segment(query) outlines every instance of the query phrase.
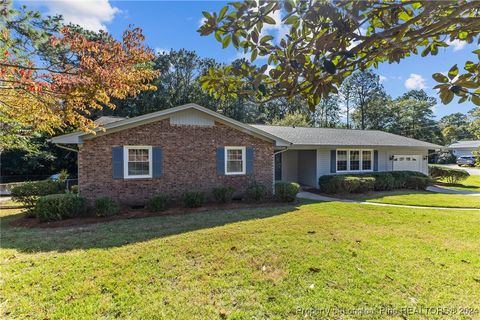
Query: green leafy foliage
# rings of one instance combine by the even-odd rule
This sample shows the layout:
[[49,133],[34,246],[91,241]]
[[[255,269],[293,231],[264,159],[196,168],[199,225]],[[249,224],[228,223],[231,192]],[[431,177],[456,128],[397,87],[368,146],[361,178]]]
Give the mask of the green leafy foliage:
[[152,211],[155,212],[163,211],[167,209],[169,201],[169,197],[167,195],[163,194],[159,194],[154,196],[149,199],[147,207]]
[[443,166],[430,165],[429,168],[429,175],[435,180],[444,180],[449,183],[457,183],[468,178],[470,175],[466,170],[443,167]]
[[235,191],[235,188],[229,186],[227,187],[221,187],[215,188],[211,191],[214,197],[216,202],[221,203],[229,203],[232,201],[233,195]]
[[283,202],[292,202],[296,200],[296,196],[300,190],[300,185],[297,183],[289,182],[291,183],[283,182],[279,182],[275,184],[275,195],[277,199]]
[[65,191],[65,185],[58,181],[37,181],[33,182],[26,182],[12,188],[11,192],[12,200],[22,203],[26,207],[31,209],[35,206],[37,201],[39,197],[47,195],[60,193]]
[[182,199],[184,207],[189,208],[197,208],[202,207],[205,201],[205,194],[202,192],[193,191],[191,192],[186,192],[182,195]]
[[85,212],[85,200],[81,197],[77,195],[69,193],[63,194],[53,194],[44,196],[39,198],[36,204],[34,212],[39,220],[43,222],[48,221],[54,221],[69,218],[75,217],[81,215]]
[[325,175],[320,177],[319,180],[320,191],[333,194],[338,193],[361,193],[371,191],[387,191],[397,189],[420,189],[424,190],[430,183],[430,179],[425,175],[419,172],[409,171],[394,171],[390,172],[381,172],[369,173],[349,174]]
[[100,197],[95,200],[95,212],[97,216],[102,217],[107,217],[115,215],[119,213],[120,211],[120,207],[117,202],[112,199],[113,198],[108,197],[104,196],[106,197]]
[[266,199],[267,193],[267,188],[263,185],[259,183],[256,182],[246,188],[246,196],[247,200],[252,201],[262,201]]
[[[256,2],[247,0],[228,4],[227,12],[223,8],[220,14],[210,12],[198,32],[203,36],[214,35],[225,49],[233,38],[233,46],[250,55],[253,62],[259,56],[268,58],[271,70],[267,73],[260,67],[221,66],[202,77],[203,87],[217,97],[246,96],[262,101],[282,96],[291,98],[296,95],[302,96],[309,104],[312,109],[324,98],[337,91],[342,82],[355,71],[378,67],[381,62],[394,63],[412,55],[420,54],[424,57],[438,54],[440,48],[447,47],[456,40],[472,43],[479,38],[480,26],[472,21],[478,17],[478,5],[477,1],[441,2],[415,1],[394,2],[372,1],[272,1]],[[479,63],[466,61],[463,75],[458,66],[452,66],[447,77],[436,73],[433,78],[441,84],[437,86],[442,102],[449,103],[456,95],[460,102],[470,101],[480,104]],[[268,34],[267,25],[277,22],[272,18],[279,16],[286,32],[271,38],[259,38],[263,34]],[[479,49],[473,52],[478,60]],[[258,90],[260,83],[264,89]],[[253,81],[254,86],[248,86]]]

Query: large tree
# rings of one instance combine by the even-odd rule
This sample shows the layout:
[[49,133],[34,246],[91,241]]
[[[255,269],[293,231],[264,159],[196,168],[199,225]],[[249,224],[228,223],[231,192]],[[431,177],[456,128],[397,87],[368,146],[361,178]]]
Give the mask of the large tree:
[[[423,56],[436,55],[441,47],[447,47],[451,42],[460,41],[471,43],[479,40],[480,26],[480,1],[467,0],[453,1],[296,1],[291,0],[277,1],[262,1],[246,0],[242,2],[233,2],[214,13],[204,12],[205,21],[198,31],[202,36],[213,35],[225,48],[231,45],[249,54],[252,62],[260,56],[268,58],[268,62],[259,66],[227,66],[212,70],[203,79],[204,88],[216,96],[243,95],[259,100],[266,100],[281,96],[290,97],[300,95],[306,99],[312,109],[319,103],[321,98],[337,92],[342,82],[356,70],[365,70],[385,62],[393,63],[416,54]],[[480,49],[475,51],[474,60],[465,62],[463,74],[458,66],[453,66],[447,77],[437,73],[433,78],[440,83],[438,87],[442,101],[448,104],[456,94],[461,102],[469,100],[480,106]],[[268,33],[267,25],[283,24],[288,29],[276,36]],[[275,16],[280,16],[281,21],[275,20]]]
[[153,52],[143,45],[144,38],[140,29],[128,29],[123,34],[122,40],[118,41],[104,31],[94,32],[86,31],[75,25],[65,25],[61,16],[43,18],[39,12],[30,11],[24,7],[19,10],[14,9],[8,0],[0,10],[0,114],[2,132],[0,143],[0,149],[16,146],[11,144],[23,133],[37,131],[52,133],[58,129],[64,129],[70,126],[87,131],[96,127],[89,116],[92,111],[104,108],[115,108],[111,98],[122,99],[155,87],[148,83],[157,76],[158,72],[152,69],[150,62],[154,57]]
[[442,117],[439,122],[440,127],[446,143],[449,144],[455,141],[473,139],[476,137],[471,130],[470,125],[469,117],[465,114],[461,113],[454,113],[449,115]]
[[439,127],[437,123],[434,119],[433,108],[436,104],[436,99],[427,95],[423,90],[413,90],[406,93],[392,102],[391,107],[392,121],[388,131],[408,137],[436,143],[443,144],[443,138]]

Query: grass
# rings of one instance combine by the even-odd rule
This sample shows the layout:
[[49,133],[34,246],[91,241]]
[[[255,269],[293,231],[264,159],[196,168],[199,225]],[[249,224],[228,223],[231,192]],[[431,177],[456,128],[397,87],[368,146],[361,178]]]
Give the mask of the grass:
[[480,208],[480,197],[478,196],[461,195],[451,194],[443,194],[423,191],[401,190],[402,191],[380,192],[375,192],[370,194],[352,195],[348,195],[348,198],[369,202],[390,204],[435,207],[460,208]]
[[[480,235],[478,231],[480,212],[395,208],[331,202],[327,203],[303,203],[297,207],[287,207],[218,211],[186,215],[124,220],[72,228],[46,229],[12,228],[7,222],[20,216],[19,210],[3,210],[0,261],[0,298],[1,318],[74,319],[119,318],[142,319],[177,319],[254,318],[293,319],[304,318],[298,311],[306,309],[325,318],[334,318],[334,314],[325,315],[329,307],[350,310],[362,308],[377,310],[383,306],[396,309],[416,306],[456,308],[474,307],[473,315],[459,318],[478,318],[480,295]],[[386,318],[378,313],[373,315],[340,317],[336,318]],[[408,319],[441,318],[437,315],[409,315]]]
[[448,183],[445,181],[439,181],[441,182],[443,186],[453,189],[460,190],[472,191],[476,192],[480,192],[480,176],[476,176],[472,175],[465,180],[460,182],[461,183],[452,184]]

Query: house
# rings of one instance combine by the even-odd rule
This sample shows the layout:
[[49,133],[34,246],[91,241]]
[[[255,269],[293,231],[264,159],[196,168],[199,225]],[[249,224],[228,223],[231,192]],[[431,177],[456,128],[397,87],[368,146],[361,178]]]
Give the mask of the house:
[[318,177],[327,174],[333,174],[401,170],[413,170],[426,173],[428,149],[440,149],[440,146],[380,131],[247,125],[195,104],[189,104],[132,118],[101,118],[102,129],[97,130],[96,134],[78,132],[55,137],[51,141],[56,144],[78,144],[78,164],[79,192],[90,201],[100,196],[109,196],[122,202],[133,203],[143,202],[153,194],[160,193],[178,196],[187,191],[210,191],[215,187],[229,185],[241,191],[254,182],[260,183],[268,187],[269,193],[273,193],[274,182],[278,180],[298,182],[307,186],[318,187]]
[[480,140],[463,140],[465,141],[460,141],[452,143],[451,145],[447,146],[448,150],[450,150],[457,158],[461,156],[473,156],[473,152],[479,149],[480,147]]

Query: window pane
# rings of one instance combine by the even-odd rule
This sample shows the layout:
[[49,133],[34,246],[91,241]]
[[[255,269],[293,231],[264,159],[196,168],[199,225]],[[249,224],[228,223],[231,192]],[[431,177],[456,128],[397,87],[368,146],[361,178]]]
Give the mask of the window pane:
[[229,173],[242,173],[243,171],[243,149],[227,149],[226,151],[227,161],[226,172]]
[[363,151],[362,154],[362,170],[371,170],[372,168],[372,152],[370,151]]
[[360,170],[360,151],[356,150],[354,151],[350,151],[350,170],[353,171]]
[[129,162],[128,165],[128,175],[149,175],[149,162]]
[[235,173],[242,172],[243,170],[242,165],[243,167],[242,161],[227,161],[227,172],[230,173]]
[[347,169],[347,151],[337,151],[337,171],[346,171]]

